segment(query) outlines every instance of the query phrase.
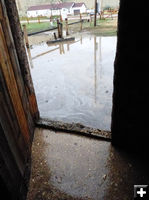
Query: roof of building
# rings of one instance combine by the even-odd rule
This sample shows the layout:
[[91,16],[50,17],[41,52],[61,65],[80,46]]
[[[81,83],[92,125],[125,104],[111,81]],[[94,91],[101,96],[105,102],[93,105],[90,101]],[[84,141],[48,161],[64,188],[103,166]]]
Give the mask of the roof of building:
[[75,3],[73,7],[81,7],[86,4],[84,3]]
[[54,10],[58,10],[64,8],[68,8],[68,9],[72,7],[74,4],[74,2],[64,2],[66,3],[62,3],[52,4],[42,5],[32,6],[28,8],[28,11],[41,10],[49,9]]
[[42,5],[32,6],[28,8],[28,11],[43,10],[49,9],[52,10],[58,10],[63,8],[67,8],[68,9],[72,7],[80,7],[84,4],[85,6],[85,3],[81,3],[67,2],[63,2],[65,3],[50,4]]
[[28,11],[39,10],[51,9],[51,5],[38,5],[36,6],[32,6],[28,8]]
[[71,8],[74,4],[74,2],[66,2],[62,3],[56,4],[58,7],[58,9],[67,8]]

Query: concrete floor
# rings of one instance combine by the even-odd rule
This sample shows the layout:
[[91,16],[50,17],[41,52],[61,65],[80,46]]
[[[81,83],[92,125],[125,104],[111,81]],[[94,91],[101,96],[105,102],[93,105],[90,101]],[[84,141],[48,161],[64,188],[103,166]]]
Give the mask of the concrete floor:
[[57,132],[41,129],[36,129],[32,150],[32,171],[30,181],[30,185],[27,200],[129,200],[133,199],[133,189],[135,183],[137,185],[149,183],[148,179],[149,175],[147,163],[136,155],[125,153],[117,150],[112,146],[110,142],[102,141],[80,136],[78,136],[66,133]]
[[100,37],[93,35],[76,35],[76,41],[74,42],[65,44],[61,43],[54,46],[49,46],[45,43],[32,46],[31,52],[33,68],[31,70],[35,90],[41,117],[48,118],[57,121],[61,121],[69,123],[75,122],[76,123],[82,123],[83,125],[103,130],[110,130],[111,120],[112,99],[113,85],[113,66],[115,55],[117,37]]

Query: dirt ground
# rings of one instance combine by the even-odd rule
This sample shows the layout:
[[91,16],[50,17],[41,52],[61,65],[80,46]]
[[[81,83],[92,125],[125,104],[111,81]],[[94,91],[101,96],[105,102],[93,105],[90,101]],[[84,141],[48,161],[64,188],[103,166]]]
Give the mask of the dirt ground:
[[117,34],[117,18],[113,19],[112,21],[112,19],[106,20],[104,23],[104,19],[101,23],[100,21],[98,22],[96,27],[90,27],[84,28],[83,32],[87,32],[89,34],[93,34],[97,36],[116,36]]

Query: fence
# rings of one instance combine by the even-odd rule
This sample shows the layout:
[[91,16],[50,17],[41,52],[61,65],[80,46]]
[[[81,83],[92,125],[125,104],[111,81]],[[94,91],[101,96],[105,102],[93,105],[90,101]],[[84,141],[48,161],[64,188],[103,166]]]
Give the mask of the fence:
[[[65,23],[63,21],[62,17],[60,15],[59,19],[55,20],[57,21],[57,26],[52,27],[47,29],[42,30],[26,34],[29,36],[30,36],[46,32],[56,30],[58,31],[58,38],[62,38],[63,36],[63,30],[64,24],[65,24],[66,34],[67,35],[69,35],[69,26],[73,26],[72,25],[80,23],[80,31],[82,31],[83,27],[83,25],[84,19],[82,19],[82,15],[80,13],[80,20],[75,22],[70,23],[68,22],[68,18],[65,19]],[[27,25],[28,24],[30,24],[30,22],[36,23],[36,22],[40,24],[42,22],[46,22],[50,21],[48,22],[53,23],[52,19],[51,18],[50,16],[50,20],[44,19],[44,21],[42,17],[41,20],[39,16],[38,19],[39,20],[31,20],[28,18],[26,18]],[[57,37],[54,36],[56,40]]]

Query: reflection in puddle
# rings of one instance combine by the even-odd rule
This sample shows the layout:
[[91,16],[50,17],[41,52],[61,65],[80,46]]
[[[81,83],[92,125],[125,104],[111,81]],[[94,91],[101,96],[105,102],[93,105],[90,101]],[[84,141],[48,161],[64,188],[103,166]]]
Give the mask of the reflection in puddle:
[[76,38],[75,42],[56,44],[52,46],[49,46],[45,43],[33,46],[31,50],[32,60],[34,66],[31,70],[41,117],[48,118],[60,121],[81,123],[87,126],[106,130],[110,130],[113,86],[113,64],[115,56],[116,44],[116,37],[103,37],[89,36],[87,37]]

